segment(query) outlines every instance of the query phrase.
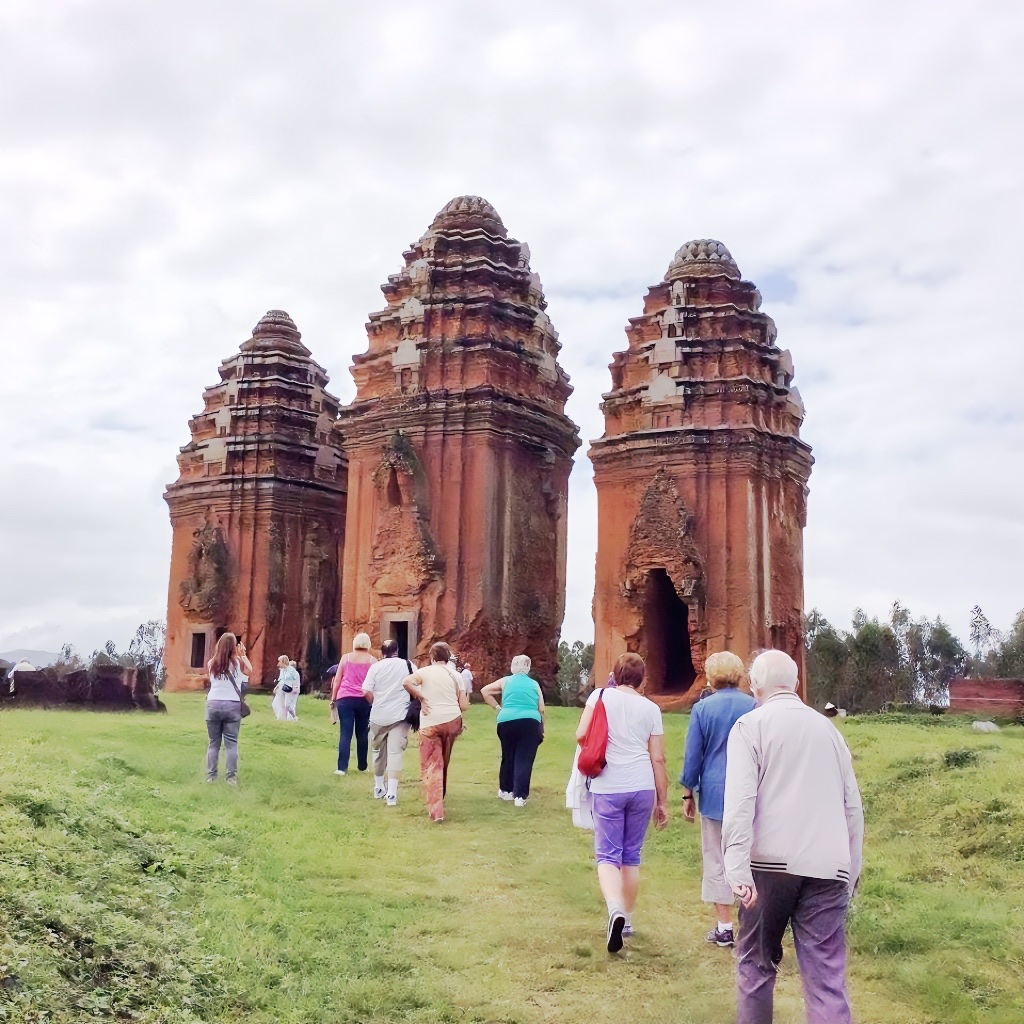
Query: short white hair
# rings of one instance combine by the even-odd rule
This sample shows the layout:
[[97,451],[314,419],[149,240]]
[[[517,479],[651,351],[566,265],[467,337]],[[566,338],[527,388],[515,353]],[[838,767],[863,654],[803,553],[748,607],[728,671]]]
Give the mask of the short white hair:
[[770,693],[783,690],[796,691],[799,684],[799,675],[797,663],[785,652],[777,650],[767,650],[758,655],[752,664],[749,673],[752,687],[763,693]]
[[356,634],[353,640],[353,650],[369,650],[371,646],[371,640],[368,634],[364,632]]
[[532,666],[532,662],[529,656],[523,654],[514,657],[511,662],[511,674],[528,674]]
[[279,664],[282,662],[290,663],[290,659],[288,655],[283,654],[277,659]]

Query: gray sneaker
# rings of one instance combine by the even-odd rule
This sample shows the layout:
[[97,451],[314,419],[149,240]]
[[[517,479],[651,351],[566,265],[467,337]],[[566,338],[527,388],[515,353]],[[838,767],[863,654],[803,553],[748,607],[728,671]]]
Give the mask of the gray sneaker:
[[721,930],[717,926],[706,934],[706,941],[721,947],[726,948],[734,946],[734,932],[732,928],[725,930]]

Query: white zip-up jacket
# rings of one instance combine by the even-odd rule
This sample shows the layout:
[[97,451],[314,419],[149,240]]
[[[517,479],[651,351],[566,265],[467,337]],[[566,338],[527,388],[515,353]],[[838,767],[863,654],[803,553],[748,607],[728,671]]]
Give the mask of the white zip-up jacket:
[[730,885],[753,885],[752,869],[847,882],[851,894],[861,871],[863,836],[863,809],[849,749],[842,735],[828,719],[805,705],[796,693],[786,691],[774,693],[757,708],[737,720],[728,738],[723,834],[726,875]]

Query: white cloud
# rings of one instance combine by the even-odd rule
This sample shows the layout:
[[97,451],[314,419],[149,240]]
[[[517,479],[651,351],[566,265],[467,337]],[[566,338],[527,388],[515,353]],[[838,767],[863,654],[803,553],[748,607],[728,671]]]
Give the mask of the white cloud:
[[[666,2],[540,4],[255,2],[146,6],[119,0],[59,4],[8,3],[0,14],[0,196],[0,266],[5,384],[0,401],[0,574],[19,581],[0,597],[0,647],[125,642],[136,622],[163,612],[170,531],[160,495],[206,385],[268,307],[288,308],[342,398],[353,394],[346,366],[364,346],[366,313],[382,304],[378,288],[445,200],[464,191],[486,195],[533,253],[576,390],[568,409],[588,441],[602,432],[598,404],[625,324],[685,239],[720,237],[764,293],[809,410],[804,434],[816,450],[807,545],[807,600],[842,623],[856,604],[880,613],[898,596],[919,613],[942,613],[962,630],[973,602],[1005,624],[1020,605],[1023,412],[1016,384],[1024,368],[1016,311],[1024,205],[1021,187],[1024,11],[1011,0],[977,5],[787,0],[702,6]],[[594,497],[584,448],[573,476],[567,636],[588,635],[595,534]]]

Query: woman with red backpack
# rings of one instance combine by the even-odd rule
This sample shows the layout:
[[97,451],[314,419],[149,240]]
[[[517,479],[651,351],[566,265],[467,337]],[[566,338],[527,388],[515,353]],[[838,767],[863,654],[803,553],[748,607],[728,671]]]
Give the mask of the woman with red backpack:
[[590,789],[592,797],[598,879],[608,909],[607,950],[612,953],[620,951],[624,940],[633,934],[632,918],[639,887],[641,851],[652,816],[657,828],[664,828],[668,821],[667,800],[668,787],[661,710],[641,693],[645,675],[644,661],[636,654],[623,654],[616,663],[613,672],[615,685],[595,690],[588,699],[576,735],[581,745],[578,767],[583,774],[591,777]]

